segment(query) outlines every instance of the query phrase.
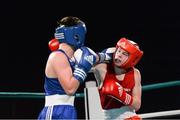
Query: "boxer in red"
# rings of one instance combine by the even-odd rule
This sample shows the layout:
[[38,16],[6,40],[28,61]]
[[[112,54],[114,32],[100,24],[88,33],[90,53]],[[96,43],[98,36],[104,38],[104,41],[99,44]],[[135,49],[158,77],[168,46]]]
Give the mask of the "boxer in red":
[[[140,120],[141,118],[135,113],[140,109],[141,103],[141,91],[142,93],[141,84],[141,76],[140,72],[135,66],[139,61],[143,55],[143,51],[141,51],[137,43],[134,42],[125,38],[122,38],[117,42],[116,47],[106,49],[100,53],[99,54],[99,63],[101,64],[97,64],[93,69],[94,74],[99,84],[99,90],[101,102],[102,107],[105,114],[105,118],[110,119],[136,120]],[[107,62],[104,61],[109,61]]]

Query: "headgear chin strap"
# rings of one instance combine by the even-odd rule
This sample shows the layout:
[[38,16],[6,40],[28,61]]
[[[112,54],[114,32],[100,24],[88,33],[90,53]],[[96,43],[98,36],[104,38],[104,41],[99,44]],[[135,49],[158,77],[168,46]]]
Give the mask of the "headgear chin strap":
[[140,50],[138,45],[136,45],[138,44],[134,42],[125,38],[122,38],[117,42],[116,49],[120,47],[122,49],[123,49],[129,53],[129,57],[128,58],[125,62],[126,63],[123,63],[120,67],[127,69],[128,68],[133,67],[138,63],[141,58],[143,54],[143,51]]
[[87,32],[85,24],[82,22],[77,25],[66,27],[63,25],[59,26],[61,27],[56,28],[55,38],[59,40],[62,43],[66,43],[73,46],[76,50],[77,49],[84,45],[86,32]]

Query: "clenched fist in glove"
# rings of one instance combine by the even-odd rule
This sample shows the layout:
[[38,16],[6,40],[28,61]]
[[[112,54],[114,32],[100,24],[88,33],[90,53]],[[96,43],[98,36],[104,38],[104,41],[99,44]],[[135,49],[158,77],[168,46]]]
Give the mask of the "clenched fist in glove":
[[117,81],[113,80],[108,80],[110,81],[104,81],[104,84],[102,88],[102,94],[110,96],[118,100],[124,104],[127,105],[131,105],[133,100],[133,97],[124,90],[123,88]]
[[96,53],[94,51],[87,47],[82,47],[76,50],[72,59],[76,60],[75,61],[75,69],[73,73],[74,77],[82,83],[85,79],[87,75],[87,74],[95,63],[96,63]]
[[111,47],[111,48],[104,49],[102,52],[98,52],[97,55],[99,56],[99,60],[98,63],[106,62],[111,61],[112,61],[113,57],[113,55],[115,52],[116,48],[115,47]]
[[59,44],[59,41],[56,39],[51,39],[53,40],[49,41],[48,46],[49,44],[49,47],[52,52],[56,50],[58,50],[60,42]]

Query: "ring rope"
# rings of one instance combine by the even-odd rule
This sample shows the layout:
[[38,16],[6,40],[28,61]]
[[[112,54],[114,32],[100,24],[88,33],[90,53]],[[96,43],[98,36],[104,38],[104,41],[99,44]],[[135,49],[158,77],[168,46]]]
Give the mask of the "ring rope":
[[[43,98],[45,97],[45,93],[41,93],[43,92],[40,93],[36,92],[37,93],[31,92],[0,92],[0,98]],[[159,83],[147,85],[142,86],[142,91],[146,91],[158,89],[163,88],[175,86],[179,86],[180,84],[180,80],[176,80],[178,81],[174,81]],[[75,96],[79,98],[83,98],[84,97],[84,93],[76,93]]]
[[142,118],[152,118],[163,117],[167,116],[166,117],[170,116],[174,116],[177,115],[175,116],[180,115],[180,110],[171,110],[169,111],[161,111],[157,112],[147,113],[140,114],[138,115]]

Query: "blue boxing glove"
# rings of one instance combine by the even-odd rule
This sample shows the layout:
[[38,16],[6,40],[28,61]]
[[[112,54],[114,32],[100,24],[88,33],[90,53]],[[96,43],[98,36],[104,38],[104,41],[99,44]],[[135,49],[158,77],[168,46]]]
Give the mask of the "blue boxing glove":
[[95,63],[96,63],[96,53],[94,51],[87,47],[82,47],[78,49],[77,49],[74,54],[73,59],[75,60],[76,66],[75,64],[75,69],[73,73],[74,77],[82,83],[85,79],[87,76],[87,74]]
[[99,55],[99,59],[98,63],[100,63],[112,61],[113,57],[114,52],[115,54],[116,48],[117,47],[112,47],[110,48],[105,49],[101,52],[97,53],[98,57]]

